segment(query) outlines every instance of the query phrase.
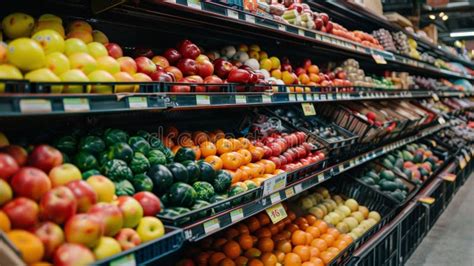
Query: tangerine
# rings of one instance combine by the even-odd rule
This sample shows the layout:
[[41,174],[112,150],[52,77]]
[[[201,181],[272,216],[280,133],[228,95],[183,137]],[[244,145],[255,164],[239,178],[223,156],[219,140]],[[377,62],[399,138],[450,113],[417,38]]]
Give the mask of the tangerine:
[[236,229],[241,233],[239,234],[248,234],[250,233],[248,228],[247,225],[244,224],[244,223],[240,223],[236,225]]
[[306,239],[307,235],[306,232],[305,232],[301,230],[297,230],[292,233],[292,235],[291,240],[293,245],[305,245],[306,243]]
[[222,159],[223,166],[225,169],[234,170],[238,169],[241,165],[242,162],[241,161],[242,156],[239,155],[239,153],[233,152],[228,152],[221,155],[220,156],[221,161]]
[[209,257],[210,259],[210,254],[205,252],[202,252],[200,253],[196,256],[195,261],[198,265],[208,265]]
[[228,241],[226,238],[219,238],[215,240],[212,246],[213,249],[218,251],[221,250],[222,246]]
[[315,215],[309,214],[305,216],[306,221],[307,219],[308,224],[312,226],[317,220],[318,219],[314,216]]
[[274,266],[276,265],[278,261],[276,256],[272,253],[270,252],[266,252],[268,253],[264,253],[260,258],[264,266]]
[[318,238],[320,236],[320,232],[318,227],[313,226],[309,226],[306,228],[306,232],[311,234],[313,237],[314,238]]
[[276,224],[272,224],[268,226],[268,227],[270,231],[271,235],[275,235],[279,233],[279,228]]
[[319,228],[321,234],[327,233],[326,232],[328,228],[328,227],[327,223],[321,220],[317,220],[314,225],[314,226],[318,227],[318,230]]
[[246,220],[246,225],[247,225],[250,232],[253,232],[259,229],[260,228],[260,224],[259,220],[255,217],[253,216]]
[[262,253],[261,252],[259,249],[255,248],[251,248],[245,251],[244,256],[250,259],[255,258],[256,258],[260,257]]
[[272,239],[268,237],[266,237],[259,239],[259,241],[257,242],[257,246],[260,251],[265,252],[269,252],[273,251],[274,247],[274,243]]
[[209,259],[209,265],[212,266],[218,266],[220,262],[226,258],[225,254],[222,252],[216,252],[212,254]]
[[340,253],[340,250],[338,248],[334,247],[329,247],[327,250],[327,251],[332,253],[336,255]]
[[311,246],[318,248],[319,251],[321,252],[326,250],[327,248],[327,244],[325,240],[324,242],[324,240],[320,238],[318,238],[314,239],[311,243]]
[[[255,232],[255,236],[257,236],[259,238],[268,237],[269,239],[272,235],[270,231],[267,227],[263,227],[259,229]],[[261,220],[259,220],[260,222],[261,224]]]
[[281,240],[277,242],[276,249],[285,253],[290,253],[292,250],[292,246],[290,242],[291,241],[285,240]]
[[44,248],[43,244],[39,238],[33,234],[27,231],[23,230],[11,230],[6,234],[8,238],[20,252],[24,261],[29,264],[39,262],[42,258],[44,254]]
[[274,255],[277,257],[277,261],[280,263],[282,263],[283,262],[285,257],[285,253],[281,251],[277,250],[278,251],[274,251]]
[[241,167],[235,171],[237,172],[235,173],[238,173],[240,178],[239,179],[240,181],[244,181],[249,180],[249,174],[243,170],[242,171],[242,167]]
[[266,212],[261,212],[256,216],[258,220],[259,220],[261,225],[264,226],[268,224],[270,224],[271,221],[269,217]]
[[327,232],[326,233],[331,235],[336,239],[338,239],[340,235],[340,232],[335,228],[328,228]]
[[237,152],[243,156],[244,158],[242,162],[245,165],[251,162],[252,158],[252,156],[249,150],[245,149],[239,149]]
[[215,145],[211,142],[209,141],[205,141],[201,143],[200,143],[199,147],[200,147],[202,157],[206,158],[207,157],[212,155],[216,155],[217,151],[217,149]]
[[311,233],[306,232],[306,245],[310,245],[311,241],[312,242],[314,238]]
[[299,228],[296,224],[290,223],[291,224],[287,224],[285,227],[285,230],[290,231],[288,232],[293,233],[298,230],[299,230]]
[[202,154],[199,146],[193,146],[190,148],[194,151],[195,155],[195,160],[199,160],[200,159]]
[[2,211],[0,209],[0,230],[2,230],[4,232],[9,232],[11,228],[11,224],[9,219],[7,215]]
[[293,253],[297,254],[301,259],[303,262],[308,261],[309,261],[311,254],[309,247],[308,247],[304,245],[298,245],[293,248]]
[[288,218],[292,221],[294,221],[296,219],[296,215],[293,211],[289,211],[287,212]]
[[260,260],[256,258],[252,258],[254,259],[250,259],[250,261],[249,261],[247,266],[264,266],[263,262]]
[[238,239],[240,247],[244,250],[247,250],[253,247],[253,240],[251,236],[247,234],[242,234]]
[[329,264],[332,260],[334,258],[334,254],[328,251],[323,251],[322,253],[321,251],[320,257],[325,264]]
[[311,246],[309,247],[310,251],[310,256],[313,257],[319,257],[319,255],[320,253],[318,248]]
[[210,164],[212,164],[211,165],[215,171],[221,170],[223,166],[223,162],[221,158],[215,155],[211,155],[207,157],[206,157],[204,161]]
[[241,144],[243,150],[244,149],[249,149],[252,145],[250,141],[251,140],[246,139],[248,138],[241,137],[239,138],[238,139]]
[[223,138],[219,139],[218,139],[216,143],[217,153],[219,155],[220,155],[231,152],[233,151],[232,144],[232,143],[230,140]]
[[314,263],[317,266],[324,266],[324,262],[318,257],[312,257],[310,260],[310,262]]
[[305,261],[307,262],[303,262],[302,266],[315,266],[315,264],[314,263],[310,261]]
[[232,240],[231,240],[227,242],[226,243],[223,247],[223,251],[228,258],[234,259],[240,256],[241,252],[241,250],[240,246],[236,241]]
[[353,242],[353,240],[351,236],[347,234],[341,234],[338,239],[343,240],[349,244]]
[[230,228],[225,231],[225,235],[228,240],[230,240],[240,235],[239,231],[235,228]]
[[322,234],[320,238],[327,242],[328,247],[331,246],[332,246],[333,242],[334,244],[335,239],[333,235],[327,234]]
[[302,263],[301,259],[297,254],[293,253],[287,253],[285,256],[283,265],[288,266],[300,266]]
[[234,262],[236,263],[236,266],[244,266],[248,265],[248,263],[249,259],[243,256],[239,256]]
[[236,265],[234,261],[233,260],[229,258],[224,258],[226,259],[221,260],[219,264],[219,266],[234,266]]
[[233,150],[236,151],[240,150],[242,147],[242,145],[239,140],[233,138],[229,140],[231,141],[233,148]]

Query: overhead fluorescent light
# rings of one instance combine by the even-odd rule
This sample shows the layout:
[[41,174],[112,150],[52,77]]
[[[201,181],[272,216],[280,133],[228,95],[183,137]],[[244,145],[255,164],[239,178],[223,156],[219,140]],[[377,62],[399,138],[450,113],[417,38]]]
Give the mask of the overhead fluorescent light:
[[444,15],[442,18],[443,21],[445,21],[449,18],[448,15]]
[[436,18],[436,16],[432,14],[430,14],[429,17],[431,20],[435,20]]
[[474,36],[474,31],[466,31],[464,32],[452,32],[450,33],[450,37],[463,37]]

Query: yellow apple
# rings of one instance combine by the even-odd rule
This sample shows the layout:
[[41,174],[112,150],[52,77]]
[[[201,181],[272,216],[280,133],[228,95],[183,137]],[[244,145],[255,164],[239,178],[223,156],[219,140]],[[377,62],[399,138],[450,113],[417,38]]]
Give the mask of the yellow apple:
[[158,218],[150,216],[146,216],[148,217],[143,217],[140,221],[136,229],[136,230],[142,241],[142,243],[150,241],[160,237],[164,235],[164,227],[162,223]]
[[66,163],[55,167],[49,172],[49,177],[51,181],[52,187],[56,187],[58,186],[65,185],[72,181],[79,180],[83,179],[80,171],[75,165]]
[[120,71],[120,65],[118,61],[117,63],[117,60],[110,56],[106,55],[107,56],[104,56],[97,58],[97,69],[102,70],[104,70],[110,73],[110,74],[114,74]]
[[91,185],[94,190],[97,194],[98,198],[97,201],[100,202],[112,202],[113,199],[115,195],[115,186],[113,182],[106,177],[104,176],[99,175],[95,175],[90,177],[85,181],[90,185]]
[[108,54],[107,50],[104,45],[98,42],[92,42],[87,44],[88,50],[90,55],[97,59],[97,58],[105,56],[109,55]]
[[[12,65],[4,64],[5,65],[0,65],[0,79],[23,79],[23,75],[21,73],[16,67]],[[0,93],[3,93],[5,90],[5,84],[0,83]]]
[[11,200],[13,195],[11,187],[9,185],[5,180],[1,179],[0,180],[0,206],[1,206],[5,203]]
[[79,69],[85,73],[86,75],[96,70],[97,66],[97,62],[96,61],[92,56],[87,53],[75,53],[69,56],[70,65],[71,69]]
[[[81,70],[77,69],[72,69],[63,73],[60,77],[61,81],[68,82],[88,82],[89,80],[88,78]],[[63,93],[83,93],[83,86],[79,85],[64,85],[63,88]],[[90,86],[87,86],[86,91],[88,94],[90,91]]]
[[121,247],[117,240],[113,239],[115,238],[109,237],[104,236],[100,238],[99,242],[95,248],[94,247],[93,252],[94,254],[96,259],[99,260],[112,256],[121,252]]
[[[96,70],[88,75],[89,80],[92,82],[115,82],[115,78],[108,72],[104,70]],[[94,93],[113,93],[113,86],[109,85],[91,85],[91,92]]]
[[108,43],[109,43],[108,37],[102,32],[98,30],[94,30],[92,33],[93,39],[94,42],[98,42],[104,45]]
[[29,71],[33,70],[38,69],[44,66],[45,62],[45,54],[42,48],[38,43],[31,39],[27,38],[19,38],[9,43],[8,48],[7,55],[9,62],[24,71]]
[[70,38],[72,39],[67,39],[65,42],[65,47],[64,52],[66,56],[69,56],[75,53],[88,53],[88,48],[86,44],[81,40],[76,38]]
[[[115,78],[117,82],[132,82],[136,81],[134,79],[129,73],[125,72],[118,72],[114,74],[114,78]],[[134,85],[117,85],[116,88],[116,93],[123,92],[133,92],[134,88]]]

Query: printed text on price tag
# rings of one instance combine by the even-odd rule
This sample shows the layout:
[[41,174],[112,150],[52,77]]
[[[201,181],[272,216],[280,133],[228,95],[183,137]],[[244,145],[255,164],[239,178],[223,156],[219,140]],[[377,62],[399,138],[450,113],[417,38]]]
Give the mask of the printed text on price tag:
[[284,208],[281,203],[279,203],[267,209],[266,210],[266,211],[270,218],[273,224],[275,224],[287,217],[287,214]]

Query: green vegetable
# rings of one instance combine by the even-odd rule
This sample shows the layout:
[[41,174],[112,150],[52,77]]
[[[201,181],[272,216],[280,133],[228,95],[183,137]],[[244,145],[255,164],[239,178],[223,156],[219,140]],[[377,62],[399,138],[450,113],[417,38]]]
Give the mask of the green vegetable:
[[161,206],[162,209],[166,207],[167,206],[169,206],[169,195],[170,194],[166,193],[164,194],[159,198],[161,202],[162,205]]
[[[231,187],[228,193],[228,196],[231,197],[236,195],[241,194],[245,192],[245,189],[240,186],[235,186]],[[240,204],[242,199],[241,198],[243,197],[239,197],[233,200],[232,201],[232,205],[235,205],[233,206]]]
[[95,155],[100,153],[105,150],[105,145],[104,141],[100,138],[96,136],[86,136],[81,139],[79,145],[79,150],[82,151],[88,152]]
[[177,211],[172,208],[168,208],[166,209],[162,209],[162,212],[161,210],[160,215],[172,218],[175,217],[179,216],[180,215],[178,211]]
[[136,152],[133,157],[132,160],[129,165],[131,167],[130,168],[134,174],[137,174],[146,172],[150,168],[150,164],[147,158],[141,153],[140,152]]
[[109,161],[108,154],[108,152],[106,151],[102,151],[104,152],[101,152],[97,158],[98,160],[99,165],[103,165]]
[[197,194],[195,190],[189,185],[185,183],[181,182],[177,182],[172,185],[169,191],[169,200],[171,205],[176,206],[185,207],[189,207],[193,206],[197,198]]
[[232,180],[232,176],[227,172],[222,170],[219,170],[216,175],[212,183],[212,184],[214,188],[217,193],[221,193],[226,192],[229,188],[231,184]]
[[139,136],[132,136],[128,141],[128,143],[135,153],[136,152],[140,152],[143,154],[148,154],[148,153],[150,150],[150,144],[143,138]]
[[390,170],[383,170],[380,174],[380,178],[383,179],[389,180],[390,181],[394,181],[395,179],[395,174]]
[[125,131],[118,129],[109,129],[105,131],[104,141],[105,140],[105,145],[111,146],[117,143],[118,143],[122,142],[127,143],[129,137],[127,133]]
[[136,135],[141,137],[148,141],[150,139],[151,135],[149,132],[142,130],[138,130],[136,133]]
[[116,159],[114,159],[105,163],[102,167],[101,172],[107,177],[113,181],[120,181],[125,179],[130,180],[132,179],[133,175],[132,171],[130,169],[124,161]]
[[176,152],[174,160],[177,162],[182,162],[188,160],[194,160],[196,159],[196,155],[194,151],[192,149],[184,147],[182,147]]
[[162,165],[166,164],[166,157],[164,153],[159,150],[151,150],[147,155],[150,165],[160,164]]
[[152,179],[153,183],[153,193],[158,195],[160,196],[167,192],[173,183],[173,176],[169,169],[163,165],[156,164],[156,165],[151,166],[147,173],[148,176]]
[[72,154],[76,152],[77,142],[77,138],[69,135],[70,136],[64,136],[58,139],[55,144],[55,147],[62,152],[66,153],[67,154]]
[[174,182],[182,182],[187,183],[189,182],[188,178],[188,174],[187,170],[185,166],[179,163],[172,163],[168,165],[167,166],[167,167],[171,172],[172,173],[174,178]]
[[200,169],[196,162],[194,161],[190,161],[183,161],[182,164],[186,167],[188,174],[188,179],[190,184],[195,182],[199,180],[200,176]]
[[82,173],[82,178],[83,180],[87,180],[90,176],[97,175],[101,175],[100,171],[96,169],[92,169],[87,171],[86,171]]
[[397,183],[393,182],[395,181],[391,181],[384,179],[382,179],[379,183],[378,185],[380,186],[381,190],[386,191],[394,191],[399,188],[398,187]]
[[216,174],[215,171],[212,166],[208,163],[204,161],[200,161],[196,164],[198,164],[200,171],[200,179],[201,181],[205,181],[211,183],[212,185]]
[[226,201],[227,197],[227,195],[219,195],[215,194],[210,200],[210,203],[213,204],[219,202],[221,202],[221,204],[219,204],[213,208],[215,211],[216,212],[220,212],[229,209],[231,206],[229,201]]
[[126,162],[130,162],[133,156],[133,151],[131,147],[126,143],[120,142],[122,143],[117,143],[109,147],[108,153],[108,157],[110,160],[114,159],[118,159]]
[[164,147],[160,149],[162,151],[166,158],[166,162],[168,163],[172,163],[174,160],[174,155],[172,151],[168,148],[166,147]]
[[118,196],[132,196],[135,194],[135,190],[131,182],[127,180],[123,180],[115,182],[114,181],[115,187],[115,194]]
[[74,163],[81,171],[85,171],[93,169],[97,169],[99,167],[97,159],[91,154],[87,152],[83,151],[82,151],[78,153],[77,153],[74,158]]
[[203,181],[196,181],[192,186],[196,192],[197,194],[197,199],[201,200],[208,201],[214,196],[215,192],[213,187],[210,183]]
[[142,174],[135,175],[133,179],[132,178],[132,183],[135,189],[135,191],[139,192],[140,191],[146,191],[151,192],[153,189],[153,180],[144,173],[140,173]]
[[[195,203],[191,208],[191,210],[200,210],[205,208],[210,205],[209,202],[202,200],[197,199]],[[194,219],[199,219],[212,215],[212,209],[206,209],[208,210],[203,210],[199,212],[197,212],[193,218]]]

